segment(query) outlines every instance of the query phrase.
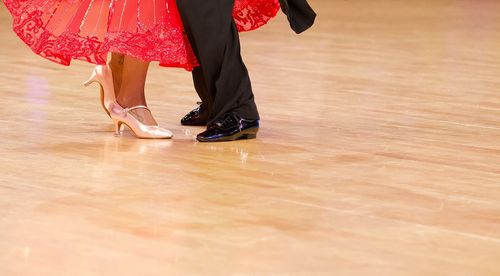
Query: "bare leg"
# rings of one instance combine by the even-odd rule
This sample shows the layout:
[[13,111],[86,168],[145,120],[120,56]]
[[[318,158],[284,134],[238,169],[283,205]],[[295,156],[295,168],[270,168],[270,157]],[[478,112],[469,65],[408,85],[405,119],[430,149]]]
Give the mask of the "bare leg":
[[[147,106],[145,95],[145,84],[149,63],[126,55],[124,58],[122,74],[122,80],[117,98],[116,99],[119,105],[125,108],[141,105]],[[136,109],[131,111],[132,115],[141,122],[147,125],[158,125],[148,109]]]
[[111,58],[111,62],[110,60],[109,65],[112,71],[113,77],[113,81],[115,93],[115,97],[119,96],[120,87],[121,87],[123,71],[123,67],[125,55],[118,53],[112,53]]

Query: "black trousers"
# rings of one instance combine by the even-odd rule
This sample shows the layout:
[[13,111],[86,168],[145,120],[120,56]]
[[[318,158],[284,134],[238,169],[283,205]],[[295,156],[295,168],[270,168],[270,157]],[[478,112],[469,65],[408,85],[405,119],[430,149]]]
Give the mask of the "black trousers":
[[250,80],[247,69],[241,57],[239,35],[232,15],[234,0],[177,0],[178,7],[188,38],[201,66],[194,69],[193,74],[194,85],[197,92],[208,112],[208,125],[219,119],[227,112],[234,112],[246,119],[256,120],[260,118],[255,103]]

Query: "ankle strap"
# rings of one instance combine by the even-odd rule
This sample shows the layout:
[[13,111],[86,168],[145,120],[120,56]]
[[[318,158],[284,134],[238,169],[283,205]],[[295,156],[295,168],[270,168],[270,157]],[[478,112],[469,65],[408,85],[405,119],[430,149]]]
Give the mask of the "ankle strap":
[[126,113],[127,112],[137,109],[142,108],[147,110],[150,111],[150,110],[147,106],[141,105],[137,105],[139,106],[136,106],[128,108],[124,108],[125,111],[126,109]]

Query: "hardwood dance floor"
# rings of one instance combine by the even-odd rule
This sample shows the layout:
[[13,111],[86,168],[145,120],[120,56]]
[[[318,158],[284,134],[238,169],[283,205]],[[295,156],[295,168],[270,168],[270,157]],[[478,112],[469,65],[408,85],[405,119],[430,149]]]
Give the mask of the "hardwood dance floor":
[[197,101],[188,72],[152,65],[147,86],[149,103],[158,121],[176,134],[173,140],[139,140],[127,133],[122,137],[113,137],[112,124],[99,107],[97,87],[81,87],[93,65],[77,62],[71,67],[59,66],[34,55],[10,30],[11,18],[2,4],[0,8],[0,87],[2,103],[0,114],[0,275],[421,275],[500,275],[500,1],[491,0],[414,0],[350,1],[310,0],[320,15],[316,27],[299,37],[290,32],[283,14],[259,31],[242,34],[244,56],[250,70],[262,118],[262,127],[258,140],[211,144],[194,143],[194,137],[202,128],[180,126],[178,121]]

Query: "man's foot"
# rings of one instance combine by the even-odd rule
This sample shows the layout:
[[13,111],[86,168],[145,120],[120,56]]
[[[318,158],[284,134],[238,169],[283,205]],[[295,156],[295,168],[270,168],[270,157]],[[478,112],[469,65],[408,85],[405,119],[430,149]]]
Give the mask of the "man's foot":
[[204,109],[203,103],[200,102],[198,107],[194,109],[191,111],[181,119],[181,123],[182,125],[191,126],[205,126],[207,123],[207,117],[208,115],[205,108]]
[[201,142],[210,142],[231,141],[243,139],[252,139],[256,138],[257,133],[259,129],[259,120],[248,120],[240,117],[234,113],[226,113],[222,118],[208,127],[207,130],[197,135],[197,140]]

